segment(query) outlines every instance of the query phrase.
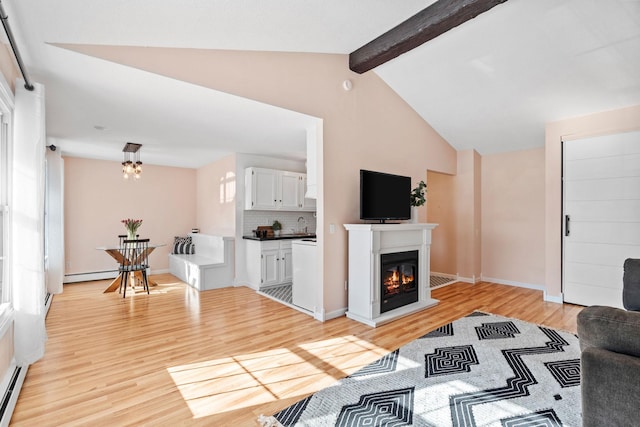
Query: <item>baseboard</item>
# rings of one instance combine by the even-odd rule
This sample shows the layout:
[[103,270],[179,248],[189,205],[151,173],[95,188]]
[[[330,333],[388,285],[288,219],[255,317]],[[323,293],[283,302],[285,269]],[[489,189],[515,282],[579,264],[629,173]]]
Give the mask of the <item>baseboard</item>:
[[327,312],[322,311],[322,320],[320,319],[322,322],[336,318],[338,318],[346,315],[346,314],[348,310],[347,307],[332,311],[327,313]]
[[63,283],[74,283],[88,281],[110,279],[115,279],[118,275],[118,270],[113,270],[111,271],[105,271],[99,272],[85,273],[69,274],[64,276]]
[[549,302],[562,304],[564,303],[563,294],[561,294],[557,296],[548,295],[546,291],[544,291],[543,297],[544,301]]
[[7,379],[2,383],[7,387],[3,387],[2,394],[3,392],[2,400],[0,400],[0,427],[8,427],[21,389],[27,372],[28,367],[19,367],[14,365],[9,370]]
[[459,276],[457,276],[457,280],[461,282],[473,284],[477,283],[482,280],[478,280],[474,277],[476,276],[470,278]]
[[482,276],[482,281],[494,283],[499,284],[512,286],[536,290],[545,291],[545,286],[543,285],[526,283],[495,278],[487,277]]

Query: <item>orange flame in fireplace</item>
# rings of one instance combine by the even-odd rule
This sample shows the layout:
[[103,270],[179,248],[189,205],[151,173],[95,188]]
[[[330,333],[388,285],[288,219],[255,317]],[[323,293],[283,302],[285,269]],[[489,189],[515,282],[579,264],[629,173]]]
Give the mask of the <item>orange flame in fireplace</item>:
[[401,286],[414,283],[414,277],[413,275],[401,273],[397,271],[393,271],[391,274],[387,274],[383,283],[385,287],[385,294],[395,294],[400,292]]

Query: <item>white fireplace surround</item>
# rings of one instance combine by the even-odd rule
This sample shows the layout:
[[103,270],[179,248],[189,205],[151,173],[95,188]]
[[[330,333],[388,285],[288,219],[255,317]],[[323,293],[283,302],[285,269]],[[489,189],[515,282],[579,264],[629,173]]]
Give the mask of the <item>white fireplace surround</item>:
[[[436,304],[440,301],[431,298],[429,282],[430,274],[430,254],[431,232],[438,224],[419,223],[415,224],[344,224],[349,233],[349,243],[348,306],[347,317],[374,327],[425,309]],[[381,314],[380,309],[381,254],[412,251],[419,250],[418,281],[418,301],[389,311]]]

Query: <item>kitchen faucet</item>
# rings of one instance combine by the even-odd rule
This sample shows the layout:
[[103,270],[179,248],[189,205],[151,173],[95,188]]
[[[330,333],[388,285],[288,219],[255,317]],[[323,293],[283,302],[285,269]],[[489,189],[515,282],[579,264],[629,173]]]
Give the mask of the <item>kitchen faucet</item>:
[[[307,232],[307,223],[306,219],[302,216],[300,216],[297,221],[297,229],[298,233],[303,232],[306,234]],[[300,226],[300,220],[302,220],[304,224],[304,228],[301,229]]]

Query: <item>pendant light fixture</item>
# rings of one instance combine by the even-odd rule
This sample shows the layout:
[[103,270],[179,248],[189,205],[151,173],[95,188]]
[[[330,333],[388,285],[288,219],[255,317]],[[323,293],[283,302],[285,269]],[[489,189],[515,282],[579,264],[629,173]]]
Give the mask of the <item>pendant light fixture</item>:
[[141,175],[142,171],[142,163],[140,160],[140,148],[143,145],[129,142],[125,144],[123,150],[123,154],[122,171],[124,179],[129,179],[129,176],[133,175],[135,179],[139,179]]

